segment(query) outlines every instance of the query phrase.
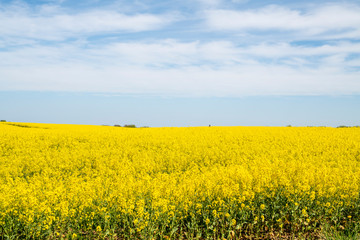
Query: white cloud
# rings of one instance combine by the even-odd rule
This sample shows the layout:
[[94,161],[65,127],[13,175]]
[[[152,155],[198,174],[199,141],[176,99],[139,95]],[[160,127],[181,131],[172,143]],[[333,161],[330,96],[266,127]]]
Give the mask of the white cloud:
[[98,70],[80,64],[66,67],[54,65],[50,66],[30,67],[0,69],[0,73],[3,78],[0,82],[0,90],[25,90],[48,91],[69,91],[94,92],[133,93],[181,96],[230,96],[234,97],[254,95],[305,95],[328,94],[360,94],[359,73],[340,73],[328,68],[321,68],[316,70],[306,69],[296,70],[288,67],[274,66],[242,66],[217,70],[201,67],[188,67],[180,69],[157,70],[148,68],[128,67],[127,68],[110,66]]
[[339,42],[331,45],[327,44],[319,46],[292,46],[291,44],[284,42],[286,43],[281,43],[273,44],[263,43],[256,45],[248,46],[240,51],[244,53],[253,55],[264,58],[270,58],[293,57],[295,56],[310,57],[325,55],[342,54],[347,54],[356,53],[360,54],[360,43],[343,42]]
[[[261,95],[292,95],[301,94],[305,95],[322,94],[360,94],[359,71],[345,72],[346,67],[354,67],[358,60],[354,58],[348,62],[345,58],[351,53],[360,53],[359,44],[347,42],[321,47],[299,47],[286,44],[270,45],[255,45],[251,47],[238,47],[230,42],[222,41],[217,41],[205,43],[199,42],[180,42],[173,40],[165,40],[154,43],[138,42],[127,43],[121,42],[103,46],[96,46],[84,49],[81,44],[65,44],[55,47],[47,47],[39,45],[35,47],[28,47],[0,53],[0,90],[78,91],[93,92],[133,93],[187,96],[232,96]],[[271,51],[282,53],[277,55],[282,61],[263,61],[275,54]]]
[[360,23],[360,8],[357,6],[350,6],[336,5],[320,7],[309,9],[304,12],[274,5],[272,5],[260,9],[239,11],[235,10],[210,10],[206,11],[206,18],[207,24],[212,30],[243,31],[256,31],[260,30],[265,31],[271,30],[299,32],[308,36],[323,34],[329,34],[330,30],[332,34],[350,34],[359,37]]
[[[311,46],[295,46],[288,43],[281,43],[273,44],[265,43],[242,46],[237,46],[233,43],[229,41],[222,41],[202,42],[198,41],[190,42],[182,42],[171,39],[151,42],[115,42],[103,45],[92,45],[85,42],[86,48],[83,47],[84,43],[80,41],[78,42],[53,46],[34,45],[30,47],[17,48],[11,51],[0,52],[0,59],[3,59],[3,64],[10,66],[55,62],[66,62],[70,64],[73,62],[81,62],[96,66],[108,65],[135,66],[143,66],[163,69],[192,66],[209,66],[215,68],[220,68],[233,65],[258,63],[265,60],[275,61],[280,59],[295,60],[299,63],[301,62],[312,62],[315,57],[314,67],[317,67],[325,57],[340,56],[346,56],[352,54],[360,54],[360,43],[352,42],[339,42],[331,45]],[[343,64],[347,64],[344,59]]]
[[89,10],[72,14],[68,13],[61,9],[53,5],[43,6],[35,10],[31,10],[25,5],[13,5],[5,8],[0,8],[0,36],[10,38],[25,38],[51,40],[63,40],[70,37],[82,37],[90,35],[97,35],[107,33],[132,32],[145,31],[159,29],[176,20],[177,14],[154,15],[156,14],[141,14],[127,15],[111,10]]
[[91,54],[102,57],[103,59],[111,64],[109,61],[114,62],[114,59],[121,60],[127,64],[132,65],[148,65],[168,68],[168,65],[184,66],[197,65],[206,65],[210,64],[223,65],[230,61],[240,60],[237,49],[233,46],[231,42],[222,41],[203,43],[197,42],[180,42],[173,40],[164,40],[151,43],[134,42],[120,43],[116,43],[108,45],[103,48],[95,49],[91,50]]
[[[43,5],[35,9],[29,9],[27,5],[14,4],[9,7],[0,7],[0,49],[0,90],[79,91],[93,92],[134,93],[165,95],[200,96],[221,96],[319,94],[360,94],[359,68],[360,42],[343,39],[349,38],[355,40],[360,38],[360,7],[336,6],[324,6],[302,12],[279,6],[270,6],[255,10],[238,11],[234,10],[205,10],[208,29],[200,30],[192,38],[194,20],[176,25],[180,30],[174,34],[180,39],[161,39],[167,32],[161,32],[159,36],[150,34],[141,39],[133,35],[134,41],[121,41],[103,36],[107,33],[126,33],[159,29],[177,20],[177,15],[149,14],[125,14],[112,10],[86,10],[73,14],[53,5]],[[319,46],[305,45],[296,45],[292,43],[295,35],[308,39],[333,39]],[[236,35],[243,34],[243,39],[255,35],[262,40],[238,44],[238,38],[220,32],[220,30],[233,31]],[[220,0],[200,0],[209,9],[213,9],[219,6]],[[276,35],[280,40],[275,43],[267,40],[259,32]],[[209,29],[217,32],[211,32],[216,40],[209,39]],[[283,32],[290,33],[287,39],[283,39]],[[87,36],[96,36],[99,40],[90,40]],[[38,40],[50,40],[46,45]],[[184,39],[192,39],[183,42],[181,34],[185,34]],[[71,38],[78,40],[58,42]]]

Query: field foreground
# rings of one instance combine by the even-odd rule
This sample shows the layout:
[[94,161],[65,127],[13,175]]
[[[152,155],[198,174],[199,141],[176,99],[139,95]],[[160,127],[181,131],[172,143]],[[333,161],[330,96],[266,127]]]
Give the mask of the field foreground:
[[84,238],[89,239],[182,239],[299,238],[325,238],[337,235],[356,237],[360,230],[360,128],[288,127],[210,127],[176,128],[143,128],[135,129],[103,126],[9,123],[0,123],[0,238],[53,239],[65,238],[70,239]]

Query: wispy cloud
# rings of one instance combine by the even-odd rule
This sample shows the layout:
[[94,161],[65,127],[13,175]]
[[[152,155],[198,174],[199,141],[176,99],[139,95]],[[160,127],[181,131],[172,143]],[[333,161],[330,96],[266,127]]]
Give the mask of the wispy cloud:
[[[103,45],[93,45],[85,42],[85,48],[83,42],[75,42],[53,46],[34,45],[26,47],[0,52],[1,59],[6,59],[6,61],[0,61],[0,63],[14,66],[23,64],[44,63],[56,63],[78,61],[89,64],[95,63],[96,66],[107,65],[129,65],[144,66],[156,68],[170,68],[188,66],[206,66],[216,68],[222,68],[231,65],[258,63],[266,64],[263,61],[267,59],[272,61],[273,64],[279,64],[275,60],[284,59],[293,59],[295,58],[314,63],[315,68],[325,57],[338,56],[360,55],[360,43],[345,41],[336,43],[317,46],[305,46],[293,45],[286,42],[273,44],[268,43],[264,43],[242,46],[238,46],[230,41],[217,41],[205,42],[197,41],[185,42],[172,39],[165,40],[148,42],[144,41],[130,42],[114,42]],[[344,59],[342,66],[347,63]]]
[[360,37],[360,6],[331,5],[327,6],[318,6],[314,8],[300,11],[277,5],[271,5],[259,9],[241,10],[225,10],[219,9],[206,11],[205,15],[208,27],[213,30],[222,31],[287,31],[304,35],[307,37],[321,34],[351,36],[356,37]]
[[[227,10],[221,6],[224,1],[200,0],[202,8],[190,12],[170,13],[158,6],[156,10],[144,13],[132,12],[123,13],[111,8],[70,10],[55,4],[34,7],[21,3],[0,6],[0,90],[78,91],[193,96],[228,96],[267,95],[360,94],[360,13],[360,7],[356,5],[334,4],[298,9],[276,5],[255,8]],[[244,41],[240,34],[248,35],[250,40]],[[188,19],[178,16],[188,16],[192,14],[196,17]],[[300,43],[299,39],[309,43]]]
[[0,81],[0,89],[6,90],[66,91],[101,92],[151,94],[166,96],[222,96],[235,97],[257,95],[317,95],[360,94],[360,84],[358,80],[359,73],[342,73],[330,68],[324,67],[317,69],[302,68],[298,70],[283,66],[247,65],[216,70],[203,67],[189,67],[178,69],[153,69],[149,68],[104,66],[100,68],[95,68],[80,64],[65,67],[53,65],[49,66],[24,67],[20,69],[13,68],[1,69],[0,74],[5,80]]
[[158,14],[136,14],[128,15],[112,10],[87,10],[80,12],[70,13],[59,7],[52,5],[47,5],[33,9],[23,4],[18,5],[11,5],[5,8],[0,8],[0,35],[9,38],[22,38],[52,40],[63,40],[72,37],[84,37],[94,35],[99,35],[109,33],[136,32],[160,29],[165,26],[175,21],[178,16],[174,13]]
[[[1,52],[0,58],[6,60],[0,64],[0,75],[4,77],[0,82],[0,89],[6,90],[83,91],[154,94],[163,95],[204,96],[225,96],[268,95],[279,94],[283,95],[302,94],[349,94],[360,93],[359,71],[345,71],[346,68],[356,66],[354,59],[348,62],[346,58],[350,52],[360,54],[360,44],[347,42],[325,47],[301,47],[284,44],[272,45],[256,45],[249,47],[239,47],[230,42],[223,41],[213,42],[180,42],[173,40],[165,40],[160,42],[152,43],[147,42],[115,43],[101,47],[95,46],[83,49],[81,45],[65,44],[60,47],[47,47],[41,46],[24,48],[8,52]],[[265,61],[269,57],[271,61]]]

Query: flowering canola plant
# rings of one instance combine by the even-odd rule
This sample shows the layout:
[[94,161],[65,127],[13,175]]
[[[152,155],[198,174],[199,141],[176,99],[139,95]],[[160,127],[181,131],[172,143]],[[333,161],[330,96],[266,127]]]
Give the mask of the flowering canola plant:
[[149,239],[180,238],[195,239],[240,238],[248,236],[266,236],[271,233],[282,234],[317,234],[325,224],[339,230],[355,229],[360,219],[360,128],[294,127],[200,127],[178,128],[119,128],[107,126],[65,125],[54,124],[11,123],[0,123],[0,236],[31,239],[44,238],[108,238],[115,239],[134,238]]

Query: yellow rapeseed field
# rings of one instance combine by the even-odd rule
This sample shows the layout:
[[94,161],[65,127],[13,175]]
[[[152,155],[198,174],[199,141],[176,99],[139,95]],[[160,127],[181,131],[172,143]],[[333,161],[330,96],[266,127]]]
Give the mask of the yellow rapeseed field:
[[220,238],[235,239],[256,236],[271,238],[278,236],[306,236],[316,239],[326,226],[337,231],[348,231],[357,229],[360,215],[360,128],[292,127],[201,127],[167,128],[128,128],[100,126],[14,123],[0,123],[0,237],[38,239],[54,238],[163,239],[216,239]]

